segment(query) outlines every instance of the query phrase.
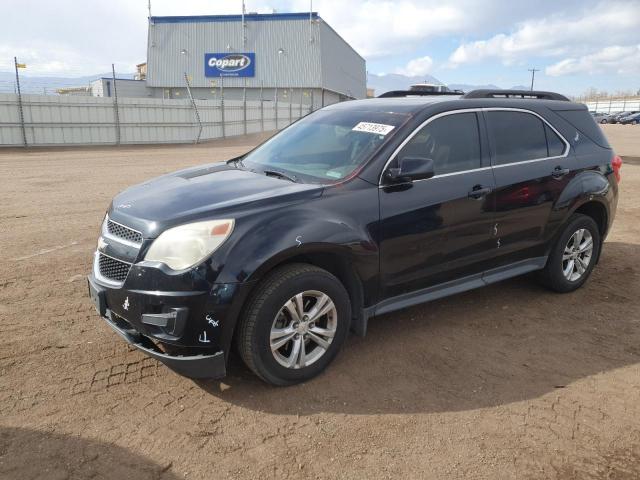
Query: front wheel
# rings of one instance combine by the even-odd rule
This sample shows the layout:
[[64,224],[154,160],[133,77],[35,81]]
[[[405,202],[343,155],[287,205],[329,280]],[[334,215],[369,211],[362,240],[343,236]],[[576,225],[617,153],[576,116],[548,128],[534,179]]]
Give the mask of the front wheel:
[[591,217],[581,214],[573,214],[553,247],[545,267],[540,276],[542,283],[549,288],[557,292],[564,293],[574,291],[583,285],[591,274],[599,255],[600,249],[600,233],[597,225]]
[[266,382],[276,385],[290,385],[308,380],[321,373],[336,356],[348,333],[351,313],[349,296],[340,281],[330,273],[315,266],[304,264],[292,264],[277,269],[266,277],[257,287],[250,299],[241,319],[237,336],[237,345],[244,362],[253,372]]

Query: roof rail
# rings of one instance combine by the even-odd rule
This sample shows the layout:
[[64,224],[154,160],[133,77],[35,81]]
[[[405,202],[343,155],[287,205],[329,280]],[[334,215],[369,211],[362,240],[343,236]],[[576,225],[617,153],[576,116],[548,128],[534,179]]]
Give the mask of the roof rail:
[[507,98],[530,99],[554,100],[567,101],[571,101],[565,96],[554,92],[529,90],[487,89],[477,89],[465,94],[463,98],[468,99],[491,98]]
[[455,95],[457,96],[464,95],[464,92],[460,90],[455,90],[443,92],[428,91],[412,90],[394,90],[383,93],[376,98],[392,98],[414,96],[440,96]]

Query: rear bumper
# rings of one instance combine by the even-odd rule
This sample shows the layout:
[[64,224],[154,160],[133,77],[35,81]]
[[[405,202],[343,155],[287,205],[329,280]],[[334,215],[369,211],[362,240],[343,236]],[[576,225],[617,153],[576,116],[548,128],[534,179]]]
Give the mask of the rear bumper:
[[[93,277],[89,275],[88,280],[89,293],[97,311],[110,327],[128,343],[145,354],[161,362],[179,374],[192,378],[220,378],[226,375],[226,361],[224,351],[217,346],[206,348],[185,345],[178,342],[162,342],[164,334],[151,334],[145,330],[136,315],[136,321],[125,319],[121,312],[115,312],[108,303],[114,303],[115,308],[120,306],[115,302],[111,302],[114,298],[113,291],[107,287],[97,283]],[[180,354],[167,353],[179,350]]]

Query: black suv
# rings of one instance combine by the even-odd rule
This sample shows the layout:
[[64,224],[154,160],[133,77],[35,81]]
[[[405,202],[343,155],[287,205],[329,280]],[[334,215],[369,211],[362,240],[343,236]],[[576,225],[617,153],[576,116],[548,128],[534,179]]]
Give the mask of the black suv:
[[615,215],[621,164],[585,106],[549,92],[475,91],[465,95],[427,95],[414,98],[380,98],[334,104],[306,116],[245,155],[228,161],[190,168],[131,187],[115,197],[104,219],[89,283],[90,294],[101,316],[128,342],[183,375],[198,378],[223,377],[230,348],[236,347],[247,366],[263,380],[280,386],[305,381],[322,371],[333,360],[350,330],[364,336],[369,318],[537,270],[541,282],[559,293],[579,289],[594,268]]

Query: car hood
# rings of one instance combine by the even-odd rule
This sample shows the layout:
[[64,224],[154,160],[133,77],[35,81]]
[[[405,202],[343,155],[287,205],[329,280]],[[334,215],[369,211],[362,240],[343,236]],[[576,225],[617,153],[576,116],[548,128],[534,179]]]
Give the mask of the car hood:
[[322,194],[323,185],[294,183],[290,181],[217,163],[188,169],[165,175],[131,187],[114,197],[108,212],[110,219],[141,231],[146,238],[153,238],[167,228],[184,223],[229,215],[237,215],[243,210],[267,209],[289,202],[297,202]]

